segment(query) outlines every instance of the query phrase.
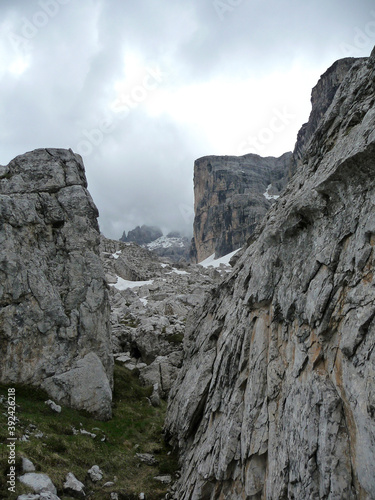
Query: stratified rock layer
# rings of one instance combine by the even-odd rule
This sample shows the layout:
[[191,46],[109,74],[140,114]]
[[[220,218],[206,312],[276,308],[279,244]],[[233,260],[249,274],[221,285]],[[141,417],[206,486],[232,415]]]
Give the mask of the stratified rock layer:
[[257,232],[256,239],[239,259],[233,271],[202,308],[199,318],[187,332],[185,362],[170,396],[166,427],[169,437],[180,448],[182,469],[175,496],[178,500],[239,499],[375,499],[375,276],[375,50],[369,59],[353,62],[310,140],[306,142],[298,170],[281,197],[270,210]]
[[[88,192],[82,159],[69,150],[55,149],[39,149],[17,157],[6,166],[0,166],[0,346],[1,351],[0,380],[4,383],[30,384],[44,387],[54,399],[77,408],[84,408],[103,420],[111,416],[111,393],[113,362],[111,354],[108,293],[99,254],[98,212]],[[84,386],[89,378],[92,384]]]
[[264,158],[254,154],[250,154],[243,156],[206,156],[195,161],[194,172],[194,186],[195,208],[194,231],[191,254],[192,260],[199,263],[214,253],[218,257],[228,254],[244,245],[249,237],[253,234],[257,224],[263,217],[288,180],[288,173],[291,167],[292,153],[287,153],[279,158],[270,157]]

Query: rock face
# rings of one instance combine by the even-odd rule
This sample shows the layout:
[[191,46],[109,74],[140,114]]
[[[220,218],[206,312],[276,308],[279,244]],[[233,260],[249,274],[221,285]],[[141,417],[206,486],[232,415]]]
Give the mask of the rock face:
[[196,160],[194,167],[194,186],[195,208],[194,231],[191,252],[192,262],[200,262],[213,254],[219,257],[228,254],[244,245],[249,237],[253,234],[257,224],[263,217],[285,185],[288,179],[288,173],[291,167],[292,153],[287,153],[279,158],[270,157],[266,158],[253,154],[238,157],[234,156],[207,156]]
[[163,235],[163,234],[160,228],[152,226],[142,225],[143,226],[138,226],[133,230],[128,232],[128,235],[126,235],[125,231],[119,241],[126,242],[133,242],[141,246],[149,243],[157,239]]
[[[90,411],[99,418],[105,419],[111,416],[111,391],[113,364],[110,341],[110,312],[107,288],[99,255],[99,234],[97,220],[98,212],[88,192],[82,159],[70,150],[54,149],[39,149],[17,157],[6,166],[0,166],[0,276],[0,345],[1,352],[0,379],[2,383],[31,384],[45,388],[52,398],[64,404]],[[82,395],[82,384],[89,379],[91,383]]]
[[166,428],[169,438],[180,449],[182,472],[174,497],[180,500],[239,499],[375,499],[375,277],[375,49],[369,59],[353,61],[323,116],[315,125],[315,131],[300,153],[300,165],[284,193],[271,208],[257,231],[256,238],[239,259],[233,271],[205,303],[197,320],[188,330],[184,363],[170,397]]
[[156,254],[173,262],[188,261],[190,257],[190,243],[189,238],[182,236],[178,231],[173,231],[164,236],[161,230],[157,227],[152,227],[144,225],[140,227],[138,226],[127,234],[127,237],[125,231],[120,239],[121,242],[134,243],[151,251]]

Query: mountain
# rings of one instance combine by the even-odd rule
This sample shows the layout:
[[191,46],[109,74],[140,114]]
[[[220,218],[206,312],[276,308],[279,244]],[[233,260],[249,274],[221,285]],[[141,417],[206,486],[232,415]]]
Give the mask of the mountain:
[[172,262],[188,261],[190,254],[190,242],[188,238],[183,236],[177,231],[173,231],[164,236],[162,231],[158,227],[144,225],[138,226],[133,230],[128,232],[127,236],[125,231],[120,239],[123,242],[132,242],[143,247],[148,249],[161,257],[167,258]]
[[[226,498],[234,499],[375,499],[375,395],[374,384],[375,362],[375,289],[374,285],[375,203],[375,48],[369,58],[335,63],[320,80],[313,95],[313,110],[308,124],[303,127],[293,158],[295,172],[287,186],[270,209],[232,271],[200,308],[186,333],[184,361],[176,383],[171,391],[165,428],[168,438],[180,451],[181,476],[174,488],[173,498],[180,500]],[[319,111],[319,99],[325,104]]]
[[141,225],[143,226],[138,226],[134,229],[128,232],[126,236],[125,230],[119,241],[128,242],[133,242],[141,246],[152,242],[162,236],[164,236],[160,228],[153,226]]

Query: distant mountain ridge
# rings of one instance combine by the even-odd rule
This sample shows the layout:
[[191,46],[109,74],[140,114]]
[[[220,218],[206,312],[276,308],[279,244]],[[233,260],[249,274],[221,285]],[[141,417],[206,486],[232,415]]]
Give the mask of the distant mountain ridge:
[[190,253],[190,243],[189,238],[183,236],[177,231],[171,231],[165,236],[160,228],[156,226],[141,225],[128,232],[128,234],[124,231],[120,241],[128,243],[135,243],[142,247],[146,248],[160,256],[168,258],[173,262],[178,262],[182,260],[188,261]]

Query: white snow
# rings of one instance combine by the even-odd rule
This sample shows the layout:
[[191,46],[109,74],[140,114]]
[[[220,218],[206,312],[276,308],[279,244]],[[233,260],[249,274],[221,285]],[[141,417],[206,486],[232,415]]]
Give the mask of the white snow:
[[148,302],[149,301],[145,298],[140,298],[140,300],[144,306],[146,306]]
[[162,263],[161,262],[161,267],[164,268],[168,267],[168,264]]
[[216,268],[220,266],[220,264],[223,264],[229,266],[229,263],[230,259],[241,249],[238,249],[224,256],[217,259],[215,259],[215,254],[213,254],[198,264],[206,268],[208,267],[212,267]]
[[263,194],[264,197],[269,200],[275,200],[279,198],[279,195],[271,195],[270,196],[269,191],[272,187],[272,184],[269,184],[266,190]]
[[122,251],[120,250],[118,251],[116,251],[113,255],[112,253],[112,257],[115,259],[118,259]]
[[177,268],[172,268],[172,271],[165,274],[170,274],[175,273],[181,275],[188,275],[189,273],[185,271],[179,270],[175,269]]
[[175,246],[184,247],[184,244],[181,238],[174,237],[170,238],[166,236],[162,236],[157,239],[147,244],[146,247],[150,250],[152,250],[156,248],[168,248],[172,246]]
[[145,285],[149,285],[153,284],[154,280],[142,281],[133,281],[125,280],[117,275],[117,280],[116,284],[110,285],[121,291],[122,290],[140,287]]

